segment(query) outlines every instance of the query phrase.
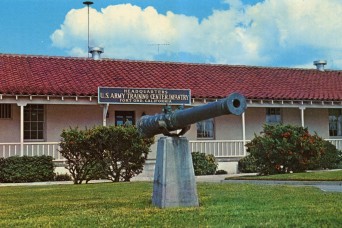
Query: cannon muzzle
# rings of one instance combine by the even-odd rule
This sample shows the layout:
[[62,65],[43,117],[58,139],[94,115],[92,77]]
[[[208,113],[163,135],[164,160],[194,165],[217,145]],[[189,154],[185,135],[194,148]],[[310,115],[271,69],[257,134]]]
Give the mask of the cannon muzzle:
[[139,132],[141,136],[148,138],[158,134],[168,135],[169,132],[180,129],[185,130],[189,128],[191,124],[202,121],[208,119],[218,117],[218,116],[232,114],[237,115],[241,115],[245,111],[246,107],[246,101],[244,96],[238,93],[232,93],[226,98],[213,102],[203,105],[181,110],[177,110],[154,115],[153,116],[145,115],[138,121],[137,126]]

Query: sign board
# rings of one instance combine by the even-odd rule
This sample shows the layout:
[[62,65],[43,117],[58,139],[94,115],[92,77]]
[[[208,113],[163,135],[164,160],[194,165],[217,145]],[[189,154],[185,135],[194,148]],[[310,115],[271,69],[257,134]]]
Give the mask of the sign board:
[[126,104],[159,104],[180,105],[191,105],[191,91],[182,89],[171,89],[149,88],[120,88],[102,87],[98,87],[98,103]]

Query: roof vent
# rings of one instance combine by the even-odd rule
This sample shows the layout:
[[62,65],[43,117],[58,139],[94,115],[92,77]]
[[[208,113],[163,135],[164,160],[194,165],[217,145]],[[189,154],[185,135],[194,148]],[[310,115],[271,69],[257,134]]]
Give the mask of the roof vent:
[[101,53],[105,52],[104,51],[104,49],[100,47],[89,47],[89,53],[93,54],[92,55],[92,58],[95,60],[100,60],[101,58]]
[[318,61],[314,61],[313,64],[316,66],[317,70],[322,71],[324,71],[324,65],[328,64],[327,63],[327,61],[323,60],[316,60]]

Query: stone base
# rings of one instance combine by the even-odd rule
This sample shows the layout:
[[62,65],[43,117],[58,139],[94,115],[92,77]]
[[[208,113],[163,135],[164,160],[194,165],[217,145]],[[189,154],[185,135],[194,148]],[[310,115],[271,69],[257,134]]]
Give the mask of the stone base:
[[158,141],[156,165],[155,166],[154,181],[152,201],[152,204],[160,208],[177,207],[194,207],[199,206],[194,172],[192,158],[189,149],[189,141],[184,137],[161,137]]

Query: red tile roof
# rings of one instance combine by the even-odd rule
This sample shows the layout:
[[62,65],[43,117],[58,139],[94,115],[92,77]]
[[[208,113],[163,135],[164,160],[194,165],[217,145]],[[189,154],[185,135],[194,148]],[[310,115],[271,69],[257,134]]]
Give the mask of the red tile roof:
[[322,72],[315,69],[300,69],[242,66],[199,64],[157,62],[101,59],[96,61],[88,58],[54,57],[15,55],[0,54],[0,94],[24,95],[58,95],[97,96],[97,90],[99,86],[112,87],[190,89],[193,97],[198,98],[222,98],[233,92],[238,92],[250,99],[313,100],[342,100],[342,71],[326,71]]

